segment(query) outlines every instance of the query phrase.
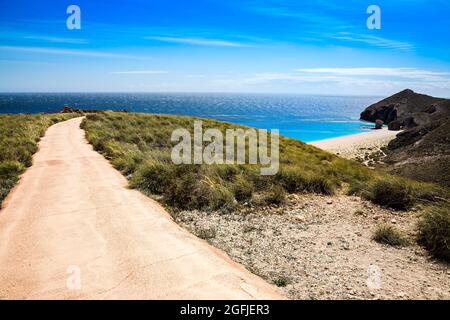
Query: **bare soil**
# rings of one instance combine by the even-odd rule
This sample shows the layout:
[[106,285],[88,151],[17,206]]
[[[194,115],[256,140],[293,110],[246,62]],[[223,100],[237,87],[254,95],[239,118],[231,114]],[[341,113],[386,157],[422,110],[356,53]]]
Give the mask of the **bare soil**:
[[[287,296],[294,299],[450,299],[450,265],[431,260],[425,251],[415,243],[415,224],[419,215],[417,211],[397,212],[378,207],[357,197],[341,195],[335,196],[310,195],[291,195],[287,204],[282,207],[246,208],[236,213],[231,214],[184,211],[176,214],[176,221],[195,234],[228,253],[231,258],[247,267],[248,269],[282,288]],[[382,223],[390,224],[405,234],[411,243],[404,247],[394,247],[377,243],[372,238],[374,230]]]

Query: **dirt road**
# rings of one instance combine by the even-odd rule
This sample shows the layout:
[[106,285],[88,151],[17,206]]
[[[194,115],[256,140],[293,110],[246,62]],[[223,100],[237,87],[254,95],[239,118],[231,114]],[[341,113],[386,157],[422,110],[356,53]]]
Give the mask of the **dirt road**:
[[231,260],[219,251],[179,227],[159,204],[136,191],[127,189],[127,180],[87,143],[79,126],[82,119],[77,118],[51,126],[40,143],[40,148],[34,157],[34,164],[25,172],[16,188],[8,196],[0,213],[0,299],[215,299],[282,298],[276,289]]

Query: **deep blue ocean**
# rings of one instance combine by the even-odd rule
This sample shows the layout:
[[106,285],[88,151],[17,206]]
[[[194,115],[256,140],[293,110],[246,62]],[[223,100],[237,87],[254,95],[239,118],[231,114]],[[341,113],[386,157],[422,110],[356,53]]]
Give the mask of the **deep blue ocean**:
[[353,134],[369,130],[373,125],[358,120],[360,112],[367,106],[379,100],[381,97],[364,97],[324,96],[265,94],[241,94],[145,93],[15,93],[13,94],[0,94],[0,113],[24,113],[57,112],[61,111],[66,103],[73,108],[90,109],[127,110],[131,112],[157,113],[200,116],[265,129],[280,129],[280,134],[307,142]]

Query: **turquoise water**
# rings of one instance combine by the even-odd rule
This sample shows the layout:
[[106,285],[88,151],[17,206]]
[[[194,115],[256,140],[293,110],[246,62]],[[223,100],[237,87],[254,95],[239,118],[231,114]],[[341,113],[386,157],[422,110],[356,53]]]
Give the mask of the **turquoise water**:
[[60,112],[65,104],[74,108],[95,109],[127,110],[131,112],[159,113],[198,116],[236,123],[264,129],[279,129],[281,134],[307,142],[364,132],[374,125],[358,121],[360,112],[367,106],[379,100],[379,97],[310,96],[304,95],[235,94],[147,93],[41,93],[15,93],[13,94],[0,94],[0,113],[21,113]]

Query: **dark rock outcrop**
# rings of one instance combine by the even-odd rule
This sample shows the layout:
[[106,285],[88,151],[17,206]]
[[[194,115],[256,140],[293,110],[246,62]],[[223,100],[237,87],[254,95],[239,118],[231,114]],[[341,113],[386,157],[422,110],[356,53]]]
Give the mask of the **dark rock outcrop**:
[[397,135],[395,139],[391,141],[388,145],[388,149],[391,150],[397,149],[406,146],[411,145],[418,141],[427,134],[441,125],[440,121],[436,121],[425,125],[409,129],[401,132]]
[[63,109],[62,113],[72,113],[74,112],[72,108],[66,105],[65,105]]
[[392,121],[388,124],[388,130],[399,131],[403,125],[402,121],[396,120]]
[[[409,88],[400,92],[378,102],[366,108],[360,115],[361,120],[372,122],[380,120],[387,125],[390,130],[399,130],[403,128],[412,128],[418,126],[425,125],[443,118],[450,116],[450,99],[437,98],[426,95],[416,93]],[[393,124],[389,126],[392,122]]]
[[382,120],[378,119],[375,121],[375,129],[381,129],[384,123]]

